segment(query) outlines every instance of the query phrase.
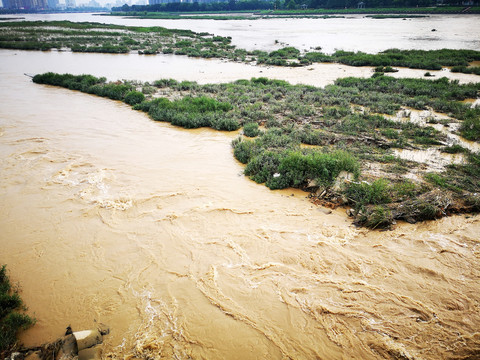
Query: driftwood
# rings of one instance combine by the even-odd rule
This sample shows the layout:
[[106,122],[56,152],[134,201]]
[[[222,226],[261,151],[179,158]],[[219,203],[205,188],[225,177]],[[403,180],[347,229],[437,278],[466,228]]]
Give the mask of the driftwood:
[[[460,194],[436,189],[422,195],[415,199],[411,199],[398,203],[389,204],[385,206],[384,221],[377,227],[387,228],[394,224],[396,220],[402,220],[411,223],[415,223],[420,221],[440,219],[440,218],[454,214],[480,212],[480,194],[472,194],[468,193]],[[362,212],[349,214],[355,218],[354,223],[361,226],[371,224],[376,214],[377,207],[373,205],[369,205]]]

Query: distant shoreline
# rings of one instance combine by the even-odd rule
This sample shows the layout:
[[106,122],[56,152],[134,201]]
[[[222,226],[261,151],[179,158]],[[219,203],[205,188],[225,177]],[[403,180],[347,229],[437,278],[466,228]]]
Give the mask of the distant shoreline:
[[144,18],[159,18],[155,16],[169,15],[172,17],[176,16],[183,18],[194,15],[201,19],[205,16],[219,16],[226,19],[254,19],[258,17],[277,17],[290,16],[294,17],[305,16],[342,15],[383,15],[394,14],[399,15],[403,14],[408,15],[414,14],[423,15],[427,15],[444,14],[448,15],[457,14],[480,14],[480,6],[424,7],[393,8],[331,9],[279,10],[263,10],[259,9],[255,10],[189,11],[153,11],[149,9],[150,5],[133,5],[126,11],[115,11],[120,8],[112,8],[112,12],[105,8],[78,8],[61,11],[45,10],[0,9],[0,15],[19,14],[49,14],[72,13],[102,13],[101,16],[134,16]]
[[317,9],[295,10],[245,10],[241,11],[237,10],[227,11],[182,11],[156,10],[150,9],[150,6],[131,6],[129,11],[118,11],[120,8],[113,8],[111,14],[103,14],[107,16],[133,16],[141,18],[190,18],[194,16],[199,19],[210,18],[216,17],[219,20],[254,19],[268,17],[310,17],[324,16],[333,15],[387,15],[391,14],[398,15],[427,15],[444,14],[448,15],[457,14],[480,14],[480,7],[450,7],[398,8],[375,8],[353,9]]

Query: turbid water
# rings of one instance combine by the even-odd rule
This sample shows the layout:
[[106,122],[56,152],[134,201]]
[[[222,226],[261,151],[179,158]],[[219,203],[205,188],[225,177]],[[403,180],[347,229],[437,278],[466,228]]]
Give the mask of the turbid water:
[[[50,71],[103,74],[111,78],[136,78],[152,80],[162,77],[191,77],[202,82],[234,78],[234,73],[219,72],[236,65],[256,72],[265,70],[247,65],[168,57],[113,56],[109,55],[0,51],[1,104],[0,109],[0,263],[7,263],[13,281],[21,283],[22,296],[38,323],[20,338],[27,346],[45,342],[61,335],[68,324],[77,330],[91,327],[95,322],[108,324],[112,330],[104,346],[104,356],[113,358],[172,359],[438,359],[480,356],[480,239],[480,216],[456,216],[414,225],[401,223],[393,231],[377,232],[354,228],[343,209],[329,211],[312,205],[301,191],[271,191],[242,176],[243,167],[232,156],[230,142],[237,135],[204,129],[189,131],[154,122],[124,104],[68,90],[34,84],[23,73]],[[321,82],[325,77],[311,69],[286,69],[293,78],[302,71]],[[153,61],[165,61],[163,68]]]

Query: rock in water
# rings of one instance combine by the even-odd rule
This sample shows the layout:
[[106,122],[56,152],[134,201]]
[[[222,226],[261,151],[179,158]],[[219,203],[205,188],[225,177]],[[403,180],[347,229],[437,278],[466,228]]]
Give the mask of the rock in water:
[[72,333],[77,342],[79,352],[80,351],[84,349],[92,347],[98,344],[101,344],[103,339],[101,333],[96,329],[94,330],[86,330]]
[[78,360],[101,360],[102,349],[102,345],[97,345],[90,348],[84,349],[79,351],[78,354]]

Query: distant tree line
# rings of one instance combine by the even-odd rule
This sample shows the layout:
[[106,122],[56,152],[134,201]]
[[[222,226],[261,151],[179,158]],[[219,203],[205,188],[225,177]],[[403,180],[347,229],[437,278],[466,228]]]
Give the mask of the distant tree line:
[[[363,2],[366,8],[394,8],[425,7],[437,5],[437,0],[274,0],[270,1],[260,0],[242,0],[238,1],[232,0],[228,1],[201,3],[197,2],[187,3],[174,2],[150,5],[134,5],[130,6],[126,4],[121,7],[113,7],[111,11],[118,12],[198,12],[221,11],[263,10],[276,9],[282,9],[293,10],[307,7],[309,9],[334,9],[357,8],[359,3]],[[441,5],[448,6],[462,6],[462,0],[444,0]],[[478,6],[478,0],[474,3]]]
[[226,2],[198,3],[199,2],[185,3],[176,2],[150,5],[134,5],[130,6],[126,4],[121,7],[113,7],[111,11],[131,12],[129,11],[140,12],[189,12],[228,11],[251,10],[264,10],[273,9],[273,2],[261,0],[248,0],[236,1],[233,0]]

